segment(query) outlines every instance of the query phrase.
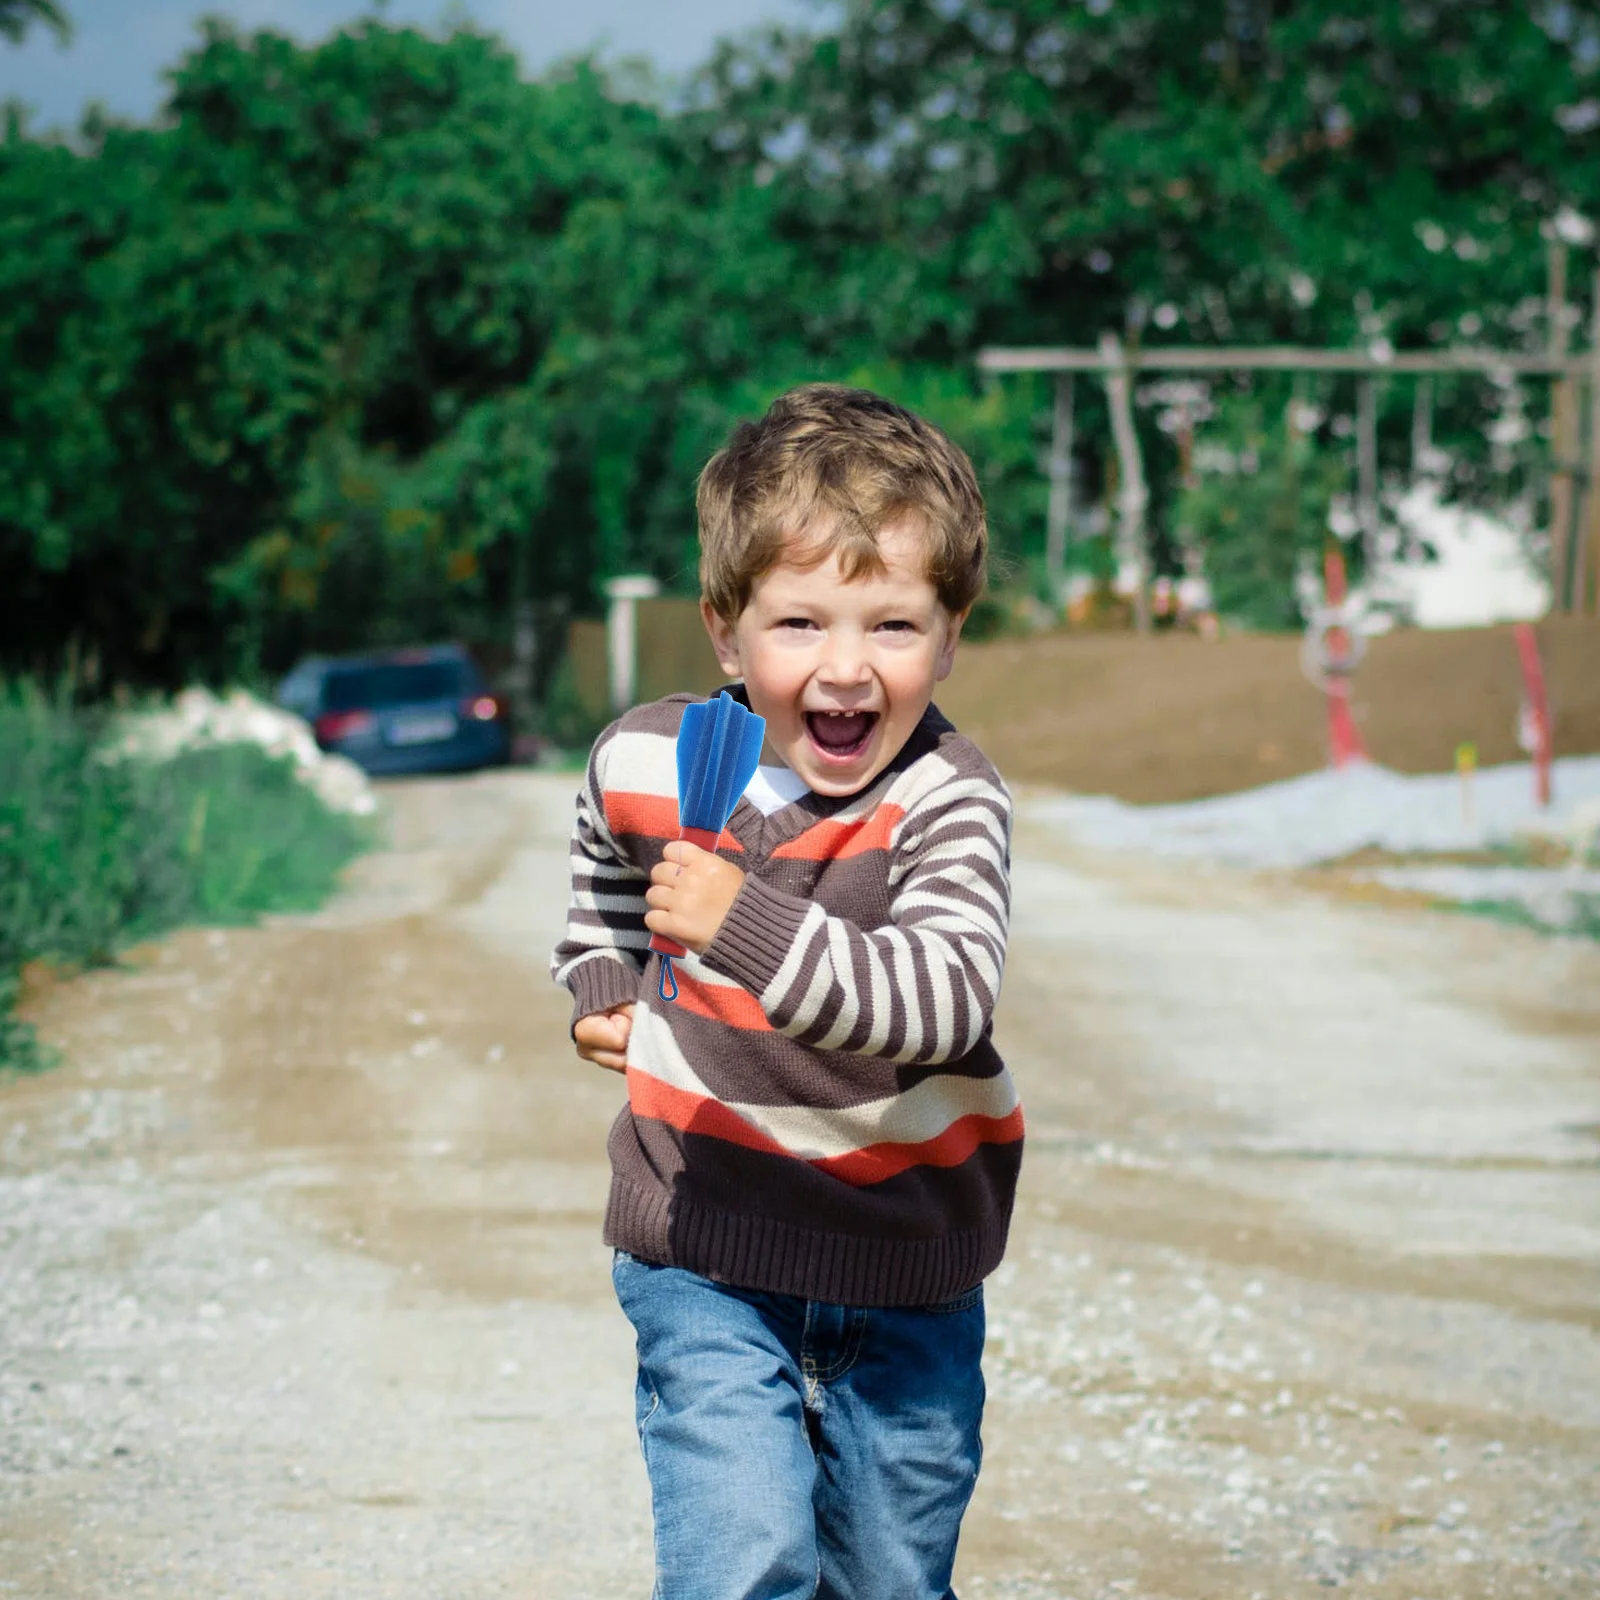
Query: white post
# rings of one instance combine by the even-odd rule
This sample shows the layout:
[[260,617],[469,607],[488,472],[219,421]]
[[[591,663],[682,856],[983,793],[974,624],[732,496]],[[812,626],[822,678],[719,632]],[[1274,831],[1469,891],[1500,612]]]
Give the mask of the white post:
[[656,579],[643,575],[628,575],[609,580],[603,585],[608,601],[607,632],[610,702],[613,715],[619,715],[633,705],[636,685],[636,601],[658,596],[660,587]]
[[1118,568],[1131,573],[1134,587],[1132,598],[1136,630],[1142,635],[1150,632],[1150,607],[1147,552],[1145,546],[1144,516],[1148,499],[1132,404],[1132,381],[1125,350],[1114,333],[1108,332],[1101,335],[1099,351],[1103,363],[1114,437],[1120,465],[1118,551]]
[[1414,396],[1411,450],[1411,474],[1413,483],[1431,471],[1432,443],[1433,379],[1424,376],[1418,381]]
[[1046,568],[1052,603],[1061,605],[1065,582],[1064,569],[1070,519],[1071,471],[1074,436],[1074,379],[1069,373],[1056,378],[1051,449],[1049,459],[1049,495],[1047,513]]

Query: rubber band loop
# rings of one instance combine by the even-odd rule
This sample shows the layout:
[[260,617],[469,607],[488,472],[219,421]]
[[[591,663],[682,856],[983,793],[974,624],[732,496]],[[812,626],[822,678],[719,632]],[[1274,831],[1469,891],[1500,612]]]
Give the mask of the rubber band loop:
[[[660,981],[658,987],[658,993],[664,1001],[672,1001],[677,998],[679,991],[677,982],[672,969],[672,956],[663,956],[662,960]],[[669,994],[667,987],[669,980],[671,984],[671,989]]]

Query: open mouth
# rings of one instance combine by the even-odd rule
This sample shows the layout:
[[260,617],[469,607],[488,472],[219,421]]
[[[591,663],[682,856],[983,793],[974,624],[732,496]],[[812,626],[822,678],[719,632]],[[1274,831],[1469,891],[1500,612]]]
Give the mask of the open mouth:
[[847,762],[860,755],[870,742],[879,717],[877,712],[806,712],[804,719],[812,746],[825,761]]

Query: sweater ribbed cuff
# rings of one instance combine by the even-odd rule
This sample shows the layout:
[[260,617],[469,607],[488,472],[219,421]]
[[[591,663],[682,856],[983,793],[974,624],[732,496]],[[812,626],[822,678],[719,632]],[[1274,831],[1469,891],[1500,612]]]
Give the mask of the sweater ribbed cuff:
[[703,950],[701,959],[716,972],[731,978],[757,997],[766,990],[789,955],[812,902],[780,891],[747,873],[736,898],[711,943]]
[[579,963],[569,975],[568,986],[575,999],[568,1032],[575,1029],[576,1022],[583,1017],[639,1000],[642,972],[621,954],[595,955]]

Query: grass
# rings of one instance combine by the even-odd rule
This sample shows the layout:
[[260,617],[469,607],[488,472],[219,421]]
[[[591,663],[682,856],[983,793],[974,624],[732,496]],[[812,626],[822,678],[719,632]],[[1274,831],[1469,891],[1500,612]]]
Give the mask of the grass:
[[557,666],[538,717],[538,733],[564,755],[558,770],[569,770],[573,763],[580,767],[586,763],[590,747],[612,719],[610,714],[594,710],[579,692],[576,667],[569,653]]
[[268,913],[313,910],[331,894],[344,867],[370,840],[370,824],[330,811],[294,776],[292,764],[245,744],[189,750],[165,761],[105,760],[99,754],[105,719],[26,683],[0,683],[0,1072],[38,1071],[50,1062],[31,1029],[15,1016],[23,968],[35,961],[70,970],[113,963],[127,946],[186,924],[240,924]]
[[1578,894],[1571,897],[1572,915],[1565,923],[1556,924],[1539,917],[1529,906],[1520,900],[1492,899],[1441,902],[1441,908],[1481,916],[1548,935],[1574,937],[1600,942],[1600,894]]

